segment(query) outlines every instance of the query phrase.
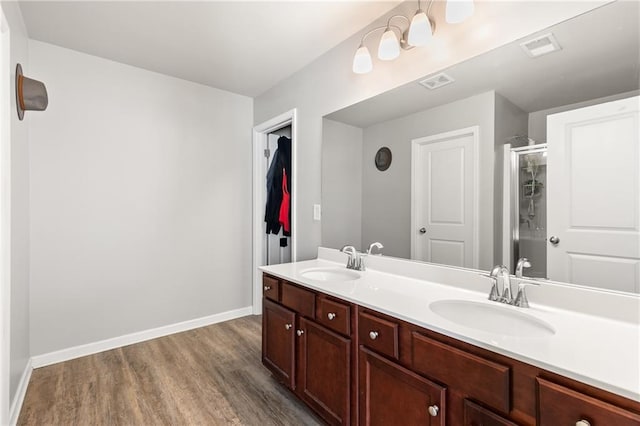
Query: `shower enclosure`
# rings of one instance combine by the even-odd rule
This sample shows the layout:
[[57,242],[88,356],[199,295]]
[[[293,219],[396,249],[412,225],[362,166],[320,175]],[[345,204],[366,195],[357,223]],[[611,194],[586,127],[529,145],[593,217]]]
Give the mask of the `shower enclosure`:
[[511,149],[511,214],[512,234],[511,238],[513,258],[511,264],[512,270],[518,259],[524,257],[528,258],[532,266],[526,272],[526,276],[547,278],[546,234],[547,214],[546,198],[547,168],[546,164],[547,148],[546,143]]

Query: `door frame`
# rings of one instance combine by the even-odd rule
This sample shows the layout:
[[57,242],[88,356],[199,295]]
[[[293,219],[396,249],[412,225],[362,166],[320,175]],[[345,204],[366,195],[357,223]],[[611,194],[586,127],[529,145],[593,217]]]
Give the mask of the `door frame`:
[[297,111],[295,108],[253,127],[252,149],[253,155],[253,184],[252,233],[253,246],[252,267],[252,299],[253,314],[258,315],[262,313],[262,275],[258,267],[264,265],[266,258],[266,240],[264,236],[264,211],[266,200],[266,185],[265,180],[267,169],[264,159],[264,151],[269,133],[287,126],[291,126],[291,158],[293,172],[291,178],[291,196],[293,201],[291,205],[291,261],[296,262],[297,236],[297,217],[296,213],[297,187]]
[[417,206],[421,204],[421,194],[418,190],[417,175],[422,172],[422,166],[418,159],[418,155],[422,146],[438,142],[443,142],[449,139],[470,135],[473,140],[473,200],[472,204],[473,228],[473,251],[472,268],[479,269],[479,158],[479,145],[480,141],[479,136],[480,129],[478,125],[469,127],[414,139],[411,140],[411,219],[410,223],[411,249],[411,259],[417,259],[417,235],[415,231],[417,227]]

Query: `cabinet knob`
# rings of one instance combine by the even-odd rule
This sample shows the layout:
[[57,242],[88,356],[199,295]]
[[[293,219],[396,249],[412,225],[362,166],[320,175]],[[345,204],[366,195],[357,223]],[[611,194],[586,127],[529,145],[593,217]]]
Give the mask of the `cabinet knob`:
[[439,407],[435,404],[428,407],[428,411],[430,415],[430,416],[435,417],[437,416],[439,412]]
[[576,421],[576,426],[591,426],[590,422],[586,420],[582,419],[577,422]]
[[285,324],[285,328],[286,330],[290,330],[292,328],[292,324]]
[[299,335],[299,337],[303,335],[304,333],[304,331],[302,330],[297,330],[296,333],[298,337]]
[[336,316],[336,314],[331,312],[327,314],[327,318],[330,320],[333,320]]
[[271,286],[269,286],[265,285],[264,287],[264,291],[268,291],[271,290]]
[[379,334],[378,332],[374,331],[370,331],[369,336],[371,340],[376,340]]

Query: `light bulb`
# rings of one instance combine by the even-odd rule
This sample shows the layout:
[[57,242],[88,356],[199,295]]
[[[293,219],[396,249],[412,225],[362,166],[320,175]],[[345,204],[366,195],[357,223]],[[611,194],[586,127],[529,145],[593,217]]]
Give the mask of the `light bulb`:
[[373,69],[372,63],[372,59],[370,54],[368,48],[361,43],[354,56],[353,63],[353,72],[357,74],[364,74],[369,72]]
[[408,33],[408,44],[412,46],[422,46],[428,43],[431,39],[433,34],[431,25],[428,17],[424,11],[418,9],[412,19]]
[[475,6],[473,0],[447,0],[446,7],[446,22],[454,24],[462,22],[473,15]]
[[400,52],[400,47],[398,39],[394,31],[387,27],[387,28],[381,38],[378,50],[378,58],[382,60],[391,60],[395,59],[399,56]]

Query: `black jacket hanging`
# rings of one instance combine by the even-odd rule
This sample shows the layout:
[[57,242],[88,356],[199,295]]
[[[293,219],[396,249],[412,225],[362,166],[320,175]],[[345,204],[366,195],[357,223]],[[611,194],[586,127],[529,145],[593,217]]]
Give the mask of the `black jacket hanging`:
[[[282,188],[283,182],[283,169],[287,176],[287,188],[289,193],[291,193],[291,182],[292,178],[291,161],[291,139],[281,136],[278,140],[278,147],[275,153],[267,174],[267,198],[265,214],[266,229],[266,233],[278,234],[282,225],[279,220],[279,215],[283,197],[283,192]],[[284,236],[289,236],[290,232],[283,231]],[[290,213],[291,209],[289,204],[289,223],[291,220]]]

